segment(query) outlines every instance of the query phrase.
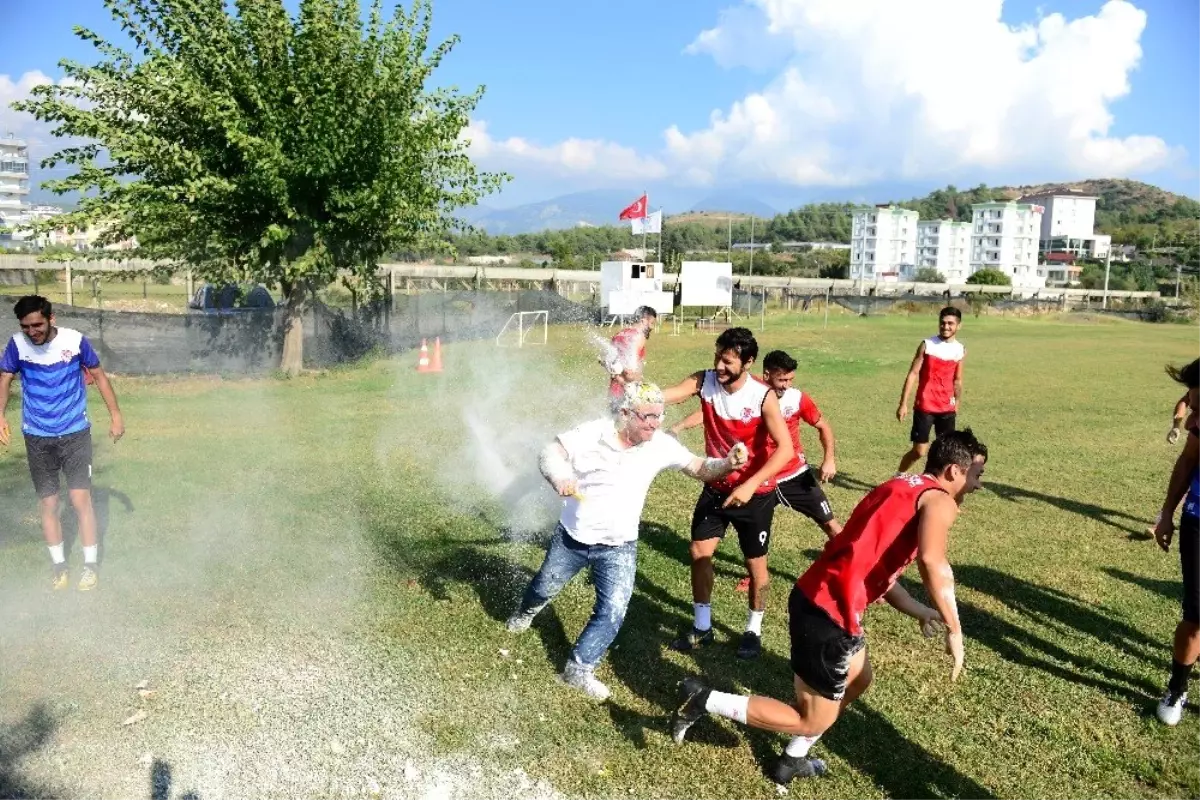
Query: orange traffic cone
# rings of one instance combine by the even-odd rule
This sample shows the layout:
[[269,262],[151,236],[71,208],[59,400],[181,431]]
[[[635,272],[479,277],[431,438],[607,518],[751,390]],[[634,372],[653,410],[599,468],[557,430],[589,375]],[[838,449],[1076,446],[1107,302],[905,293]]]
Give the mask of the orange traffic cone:
[[432,360],[429,371],[439,373],[443,371],[441,350],[440,341],[440,336],[435,339],[435,344],[433,352]]
[[430,372],[431,368],[429,356],[429,352],[426,340],[423,339],[420,348],[417,369],[418,373]]

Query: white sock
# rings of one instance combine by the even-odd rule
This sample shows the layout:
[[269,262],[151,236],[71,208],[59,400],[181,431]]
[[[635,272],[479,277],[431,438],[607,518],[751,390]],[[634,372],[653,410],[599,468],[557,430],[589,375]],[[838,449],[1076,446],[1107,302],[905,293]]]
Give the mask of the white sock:
[[48,547],[53,564],[57,565],[65,563],[64,543],[60,543],[56,545],[48,545]]
[[707,700],[705,708],[709,712],[745,724],[747,720],[749,696],[747,696],[711,691]]
[[810,749],[820,737],[820,734],[815,736],[796,736],[789,742],[785,749],[787,755],[800,758],[806,757]]
[[760,611],[750,610],[746,627],[746,631],[755,633],[757,635],[761,636],[761,627],[763,618],[765,611]]
[[90,546],[83,546],[82,551],[83,549],[84,560],[85,564],[94,566],[96,564],[98,552],[98,545],[94,545]]
[[695,619],[694,624],[694,628],[699,631],[706,631],[710,629],[712,624],[711,619],[711,605],[707,603],[694,603],[694,613]]

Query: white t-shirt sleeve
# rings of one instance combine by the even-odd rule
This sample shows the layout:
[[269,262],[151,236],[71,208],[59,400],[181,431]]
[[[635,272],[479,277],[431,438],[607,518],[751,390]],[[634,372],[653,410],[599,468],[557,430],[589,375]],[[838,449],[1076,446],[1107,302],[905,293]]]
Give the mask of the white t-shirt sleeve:
[[654,435],[654,442],[659,451],[661,469],[682,469],[688,466],[698,457],[689,450],[674,437],[657,430]]

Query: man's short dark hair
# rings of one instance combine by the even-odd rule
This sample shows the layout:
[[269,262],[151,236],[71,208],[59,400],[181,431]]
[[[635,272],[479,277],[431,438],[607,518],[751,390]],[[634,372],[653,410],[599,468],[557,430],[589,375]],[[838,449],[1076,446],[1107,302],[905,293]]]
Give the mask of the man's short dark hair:
[[961,322],[962,316],[961,310],[953,306],[945,306],[939,313],[939,321],[946,316],[953,316],[957,321]]
[[780,350],[776,350],[767,354],[762,362],[764,370],[769,371],[794,372],[798,367],[798,362],[786,352]]
[[640,306],[635,313],[640,318],[650,318],[657,319],[658,313],[653,307],[647,306]]
[[50,301],[39,295],[28,295],[20,298],[14,306],[14,312],[17,319],[20,320],[32,313],[41,312],[44,317],[49,319],[52,313],[52,306]]
[[731,350],[735,352],[743,363],[756,359],[758,354],[758,343],[752,332],[748,329],[743,327],[728,328],[720,334],[716,341],[717,350],[722,353]]
[[1184,385],[1190,389],[1197,388],[1200,384],[1200,359],[1196,359],[1182,367],[1176,367],[1172,365],[1167,365],[1166,370],[1167,374],[1175,381]]
[[988,447],[977,439],[969,427],[939,435],[930,448],[924,472],[933,475],[940,475],[948,465],[954,464],[966,471],[975,459],[981,456],[986,463],[988,455]]

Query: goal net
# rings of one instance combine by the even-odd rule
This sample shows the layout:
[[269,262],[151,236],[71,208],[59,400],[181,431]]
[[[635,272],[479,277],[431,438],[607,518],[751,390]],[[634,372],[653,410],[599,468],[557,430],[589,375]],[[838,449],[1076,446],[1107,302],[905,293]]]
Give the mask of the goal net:
[[496,338],[496,344],[502,347],[509,346],[522,347],[526,344],[546,344],[548,339],[548,310],[539,310],[537,311],[524,311],[511,314]]

